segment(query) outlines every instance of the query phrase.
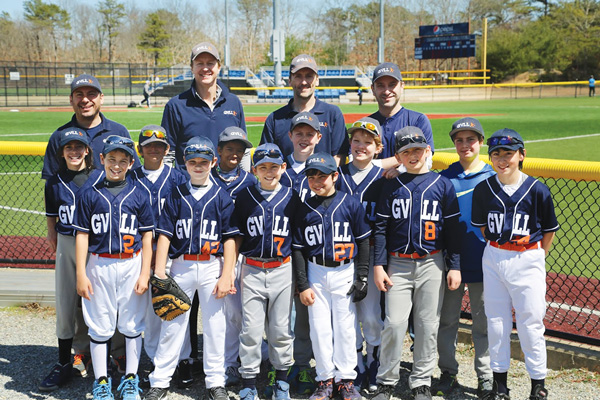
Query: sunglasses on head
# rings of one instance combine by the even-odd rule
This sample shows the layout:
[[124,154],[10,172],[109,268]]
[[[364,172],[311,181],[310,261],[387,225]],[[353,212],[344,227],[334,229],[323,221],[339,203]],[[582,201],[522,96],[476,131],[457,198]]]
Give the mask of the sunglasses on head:
[[411,134],[401,137],[398,141],[398,147],[400,148],[412,143],[416,143],[420,144],[427,143],[426,139],[424,136],[416,134]]
[[163,132],[158,130],[146,130],[141,132],[141,136],[149,138],[153,136],[153,135],[157,138],[162,139],[166,139],[166,133]]
[[212,157],[214,157],[214,152],[209,147],[197,145],[192,145],[187,147],[186,147],[184,152],[185,156],[190,155],[198,154],[201,155],[206,155]]
[[282,159],[283,157],[281,152],[277,149],[272,149],[268,150],[259,150],[255,151],[254,156],[254,162],[256,163],[266,158],[277,159]]
[[117,145],[123,145],[133,150],[135,148],[135,144],[133,140],[120,136],[116,135],[112,135],[107,137],[104,141],[106,144]]
[[487,140],[487,145],[490,147],[501,145],[523,144],[523,143],[520,139],[514,138],[510,136],[503,136],[499,137],[492,137]]
[[378,129],[377,128],[375,124],[369,122],[361,121],[355,121],[351,126],[351,127],[355,128],[359,128],[368,129],[366,130],[372,131],[379,135]]

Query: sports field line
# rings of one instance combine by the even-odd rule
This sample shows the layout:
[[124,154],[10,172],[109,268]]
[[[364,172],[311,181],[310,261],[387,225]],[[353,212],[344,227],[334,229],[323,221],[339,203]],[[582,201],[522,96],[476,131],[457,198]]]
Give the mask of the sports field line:
[[40,212],[40,211],[24,209],[11,207],[5,206],[1,206],[0,204],[0,209],[2,209],[12,211],[23,212],[38,215],[45,215],[45,212]]
[[[541,139],[533,140],[526,140],[525,143],[532,143],[547,142],[567,140],[574,139],[586,138],[600,136],[600,133],[592,133],[594,134],[579,135],[575,136],[571,136],[556,138]],[[434,150],[439,151],[447,151],[456,149],[453,147],[449,147],[451,148],[437,148]],[[484,144],[483,146],[487,147],[488,146]]]
[[584,308],[572,305],[564,304],[566,303],[547,302],[547,307],[557,308],[560,309],[568,311],[572,311],[576,312],[580,314],[584,313],[597,316],[600,316],[600,311],[587,308]]

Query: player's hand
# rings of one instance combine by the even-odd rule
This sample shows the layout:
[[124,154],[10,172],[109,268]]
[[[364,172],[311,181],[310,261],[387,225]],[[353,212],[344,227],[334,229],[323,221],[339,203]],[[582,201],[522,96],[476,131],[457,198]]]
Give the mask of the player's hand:
[[374,266],[374,278],[375,284],[378,289],[383,292],[387,292],[389,288],[393,287],[393,283],[384,269],[382,265]]
[[382,176],[387,179],[393,179],[399,176],[400,174],[400,172],[395,168],[389,168],[383,172]]
[[447,283],[448,289],[452,291],[458,289],[461,283],[461,272],[458,270],[449,270],[447,274]]
[[363,276],[364,277],[357,277],[353,283],[350,289],[347,293],[348,296],[354,294],[353,298],[353,302],[359,302],[365,298],[368,290],[368,286],[367,277]]
[[299,298],[303,305],[307,306],[311,306],[315,301],[315,295],[313,290],[309,288],[301,292],[300,291]]
[[85,276],[80,279],[79,277],[77,280],[77,291],[78,295],[85,299],[90,300],[90,296],[94,295],[93,294],[93,290],[91,282],[87,276]]
[[218,280],[212,293],[218,299],[223,298],[233,290],[235,294],[235,288],[232,281],[231,276],[227,277],[226,275],[222,275]]
[[57,232],[54,230],[49,230],[47,236],[47,240],[49,248],[52,252],[55,252],[57,247]]
[[143,294],[144,293],[148,290],[149,286],[149,277],[147,276],[141,275],[138,279],[134,288],[135,293],[139,295]]

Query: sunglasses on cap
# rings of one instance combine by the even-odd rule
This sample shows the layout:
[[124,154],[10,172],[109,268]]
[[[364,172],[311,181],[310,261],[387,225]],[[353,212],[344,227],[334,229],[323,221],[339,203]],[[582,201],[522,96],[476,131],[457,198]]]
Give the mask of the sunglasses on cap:
[[151,137],[154,135],[156,137],[160,139],[166,139],[166,133],[163,132],[158,130],[146,130],[141,132],[141,136],[144,137],[150,138]]
[[266,158],[277,159],[283,159],[282,153],[277,149],[271,149],[267,150],[256,150],[254,153],[254,162],[256,163]]
[[421,135],[415,134],[411,134],[409,135],[403,136],[397,140],[397,147],[401,148],[409,144],[414,143],[420,144],[427,143],[427,141],[425,137]]
[[509,145],[518,144],[523,145],[522,141],[516,138],[514,138],[510,136],[502,136],[500,137],[492,137],[487,140],[487,145],[490,147],[501,145]]
[[185,156],[198,154],[199,155],[204,155],[212,157],[215,155],[212,149],[208,148],[210,147],[194,144],[193,145],[187,146],[185,149],[184,154]]
[[105,144],[114,145],[123,145],[133,150],[135,149],[135,144],[133,140],[120,136],[116,135],[112,135],[107,137],[104,141]]
[[374,124],[370,122],[360,121],[356,121],[350,126],[353,128],[362,128],[366,129],[370,131],[373,131],[379,134],[378,130],[375,124]]

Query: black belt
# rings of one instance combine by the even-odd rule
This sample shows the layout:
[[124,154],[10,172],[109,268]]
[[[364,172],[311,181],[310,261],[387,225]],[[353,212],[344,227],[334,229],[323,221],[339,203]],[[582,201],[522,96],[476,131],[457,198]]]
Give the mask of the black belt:
[[337,262],[338,261],[328,260],[324,260],[321,256],[317,256],[309,259],[312,263],[332,268],[342,266],[349,263],[352,260],[344,260]]

